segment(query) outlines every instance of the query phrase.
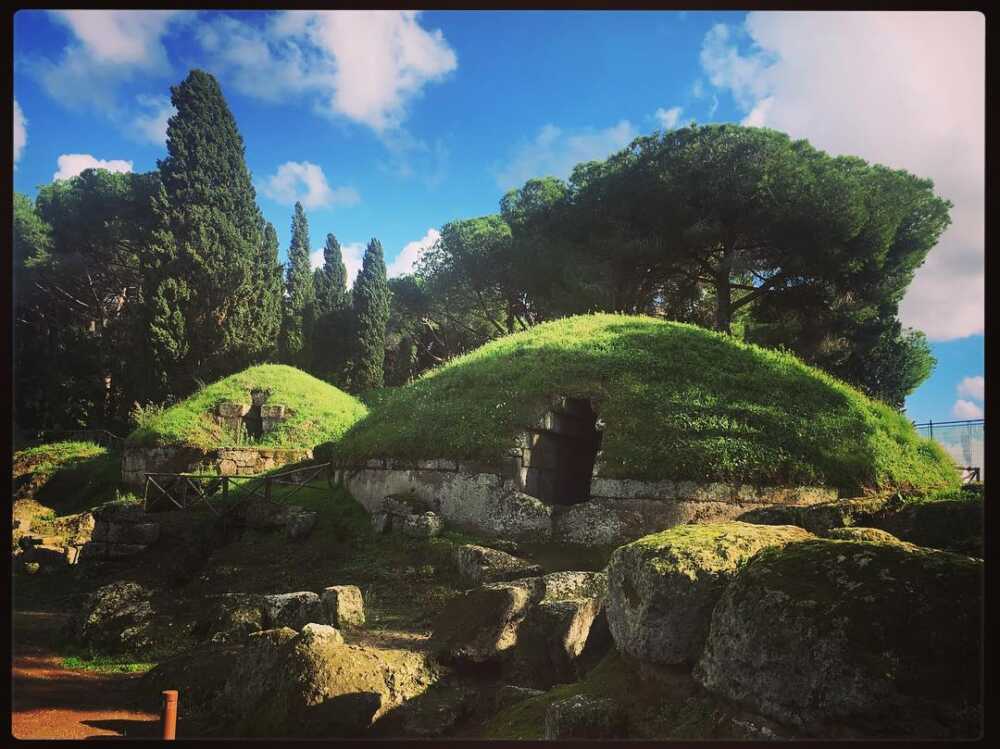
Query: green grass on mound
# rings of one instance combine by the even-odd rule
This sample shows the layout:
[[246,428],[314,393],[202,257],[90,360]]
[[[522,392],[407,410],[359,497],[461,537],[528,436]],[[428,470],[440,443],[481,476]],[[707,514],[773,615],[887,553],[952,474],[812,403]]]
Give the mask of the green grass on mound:
[[352,461],[376,457],[465,459],[499,464],[516,432],[537,422],[554,396],[591,399],[605,424],[602,448],[605,475],[622,478],[736,481],[755,484],[829,485],[847,493],[890,490],[917,492],[957,488],[959,479],[952,460],[934,441],[920,437],[904,416],[787,353],[766,350],[699,327],[635,316],[600,314],[565,318],[498,339],[429,373],[412,384],[386,393],[365,419],[349,430],[337,445],[323,448],[337,460]]
[[38,445],[14,453],[13,472],[15,496],[25,500],[34,500],[58,515],[82,511],[114,498],[116,490],[120,488],[120,457],[118,453],[94,443],[82,441],[66,441]]
[[[367,409],[362,403],[337,388],[293,367],[282,365],[259,365],[245,370],[203,388],[183,401],[165,410],[134,431],[125,443],[129,446],[184,445],[207,448],[252,444],[274,447],[295,448],[311,448],[318,443],[337,439],[357,420],[365,415]],[[264,434],[259,441],[251,443],[238,435],[226,433],[212,418],[219,403],[225,401],[251,403],[250,389],[265,389],[271,392],[266,403],[286,405],[286,418],[274,431]]]

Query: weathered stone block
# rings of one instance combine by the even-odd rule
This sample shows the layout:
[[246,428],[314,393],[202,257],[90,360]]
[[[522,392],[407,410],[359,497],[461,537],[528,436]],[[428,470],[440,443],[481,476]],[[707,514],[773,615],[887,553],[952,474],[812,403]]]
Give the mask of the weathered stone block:
[[265,404],[260,407],[260,414],[262,419],[281,420],[285,418],[285,406],[280,404]]
[[291,509],[286,513],[285,528],[286,536],[290,539],[295,540],[307,537],[315,527],[318,520],[318,514],[314,511],[305,510],[297,507]]
[[471,583],[479,584],[503,581],[540,575],[543,571],[540,566],[498,550],[475,545],[463,545],[455,550],[455,561],[459,574]]
[[304,643],[310,644],[314,642],[321,641],[331,645],[344,644],[344,639],[340,631],[332,626],[316,623],[307,623],[301,630],[301,638]]
[[217,413],[220,417],[227,418],[239,418],[245,416],[250,410],[250,405],[229,401],[222,401],[217,406]]
[[637,658],[663,664],[677,664],[696,661],[707,637],[713,608],[728,584],[736,575],[741,564],[761,550],[811,538],[807,531],[794,526],[759,526],[735,522],[729,523],[678,526],[640,539],[617,549],[612,556],[608,568],[607,618],[612,635],[620,651]]
[[386,512],[376,512],[371,515],[371,522],[373,530],[376,534],[382,534],[391,530],[391,515]]
[[343,627],[347,626],[360,627],[365,624],[365,617],[362,593],[357,586],[348,585],[331,586],[324,589],[321,599],[325,621],[335,627]]
[[435,513],[429,511],[419,515],[411,515],[403,516],[401,530],[403,534],[411,537],[424,539],[436,536],[443,530],[444,524],[440,517]]
[[268,629],[283,627],[288,627],[298,630],[306,624],[323,620],[323,608],[319,594],[305,591],[292,593],[268,595],[262,596],[262,626]]

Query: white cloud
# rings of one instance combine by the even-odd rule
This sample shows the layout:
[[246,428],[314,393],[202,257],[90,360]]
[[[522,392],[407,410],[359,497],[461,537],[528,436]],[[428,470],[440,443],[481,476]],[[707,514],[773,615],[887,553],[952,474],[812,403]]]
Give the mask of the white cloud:
[[903,324],[924,330],[931,340],[947,340],[984,332],[985,21],[982,14],[971,12],[750,12],[742,30],[752,42],[749,51],[740,52],[736,30],[719,24],[704,37],[701,64],[714,87],[730,90],[737,105],[747,114],[745,122],[779,129],[833,154],[851,154],[935,180],[935,192],[953,202],[952,223],[915,278],[899,310]]
[[13,159],[16,164],[27,141],[26,127],[28,123],[16,99],[13,100]]
[[262,27],[223,16],[200,26],[197,36],[202,48],[211,54],[211,64],[244,94],[276,102],[293,95],[310,92],[316,95],[315,107],[322,113],[365,124],[380,133],[400,126],[406,115],[406,106],[429,83],[438,82],[457,67],[457,57],[440,30],[427,30],[421,27],[417,11],[289,11],[269,16]]
[[637,129],[627,120],[622,120],[615,125],[601,130],[569,134],[552,124],[545,125],[534,139],[517,147],[508,165],[497,172],[496,180],[501,190],[519,187],[530,178],[552,176],[567,178],[578,163],[602,159],[625,146],[638,135]]
[[958,399],[954,405],[952,411],[952,415],[959,419],[981,419],[984,415],[982,409],[976,404],[968,400]]
[[140,74],[167,75],[171,70],[162,38],[173,24],[189,21],[195,15],[187,11],[135,10],[69,10],[50,12],[52,18],[68,28],[75,39],[65,47],[58,61],[43,59],[30,61],[29,65],[39,78],[48,93],[62,104],[79,107],[91,106],[108,114],[117,114],[116,90],[118,86]]
[[654,118],[659,122],[661,129],[668,130],[675,128],[680,118],[682,111],[682,107],[676,106],[666,110],[659,108],[654,112]]
[[417,240],[407,243],[396,257],[387,267],[387,277],[396,277],[412,273],[417,263],[424,253],[437,242],[440,237],[440,232],[434,228],[429,228],[423,237]]
[[138,95],[136,99],[139,105],[144,111],[132,119],[132,134],[136,139],[158,145],[166,145],[168,120],[177,112],[168,97],[161,96]]
[[325,260],[324,255],[324,251],[322,248],[311,253],[310,254],[310,268],[314,270],[323,267]]
[[963,379],[957,387],[957,392],[959,396],[963,396],[980,402],[984,402],[985,392],[985,382],[983,376],[970,376]]
[[294,162],[289,161],[279,166],[277,172],[268,179],[261,188],[263,193],[277,202],[286,205],[292,205],[298,201],[307,209],[327,207],[339,204],[344,205],[352,205],[360,202],[360,196],[354,188],[348,187],[331,188],[321,167],[308,161]]
[[59,156],[57,160],[58,170],[53,176],[53,180],[69,179],[78,175],[86,169],[105,169],[112,172],[124,173],[131,172],[133,168],[133,162],[122,160],[100,160],[89,154],[64,154]]
[[360,242],[355,242],[341,245],[342,256],[347,272],[347,284],[348,288],[352,288],[358,274],[362,268],[363,262],[363,258],[366,246]]

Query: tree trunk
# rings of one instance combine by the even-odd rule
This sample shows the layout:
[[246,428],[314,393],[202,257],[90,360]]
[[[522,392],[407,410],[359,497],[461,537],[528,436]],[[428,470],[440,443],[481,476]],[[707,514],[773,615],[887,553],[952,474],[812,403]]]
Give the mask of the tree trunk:
[[715,277],[717,303],[716,312],[716,330],[730,334],[732,309],[731,304],[731,278],[732,254],[727,244],[723,248],[723,256],[719,264]]

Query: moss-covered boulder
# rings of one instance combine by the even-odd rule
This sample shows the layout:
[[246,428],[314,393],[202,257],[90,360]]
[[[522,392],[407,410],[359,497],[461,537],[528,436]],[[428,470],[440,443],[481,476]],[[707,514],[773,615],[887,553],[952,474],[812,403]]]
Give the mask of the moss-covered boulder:
[[72,633],[80,644],[109,652],[138,652],[148,644],[147,632],[153,624],[156,614],[152,602],[153,592],[141,585],[130,581],[120,581],[103,586],[87,596],[80,609],[73,617],[69,625]]
[[831,529],[826,536],[831,539],[872,543],[893,544],[903,544],[905,543],[893,535],[883,530],[877,528],[863,527],[844,527]]
[[707,634],[712,610],[728,582],[734,578],[741,565],[760,550],[810,538],[811,534],[795,526],[771,526],[734,522],[728,523],[678,526],[640,539],[617,549],[612,555],[608,568],[607,615],[611,633],[620,651],[641,659],[664,664],[691,662],[699,657]]
[[922,546],[935,548],[978,557],[983,557],[984,515],[981,494],[978,498],[961,498],[909,503],[893,510],[888,508],[874,515],[872,524],[906,541]]
[[929,738],[970,736],[976,734],[976,708],[980,702],[982,560],[914,546],[817,539],[764,550],[747,565],[725,591],[714,610],[704,653],[695,670],[695,678],[710,690],[747,705],[755,711],[815,735],[829,735],[832,726],[847,723],[868,736],[917,736]]
[[743,522],[770,525],[793,525],[803,528],[816,535],[826,536],[831,529],[844,527],[869,525],[874,517],[892,504],[890,496],[885,495],[859,498],[843,499],[806,506],[778,505],[757,508],[741,515],[738,519]]
[[237,736],[345,737],[362,735],[374,721],[406,700],[422,693],[439,678],[439,670],[427,662],[423,655],[413,651],[384,649],[344,644],[341,637],[325,632],[331,628],[307,627],[299,634],[288,628],[269,630],[253,635],[239,654],[216,706],[220,719],[228,721]]

